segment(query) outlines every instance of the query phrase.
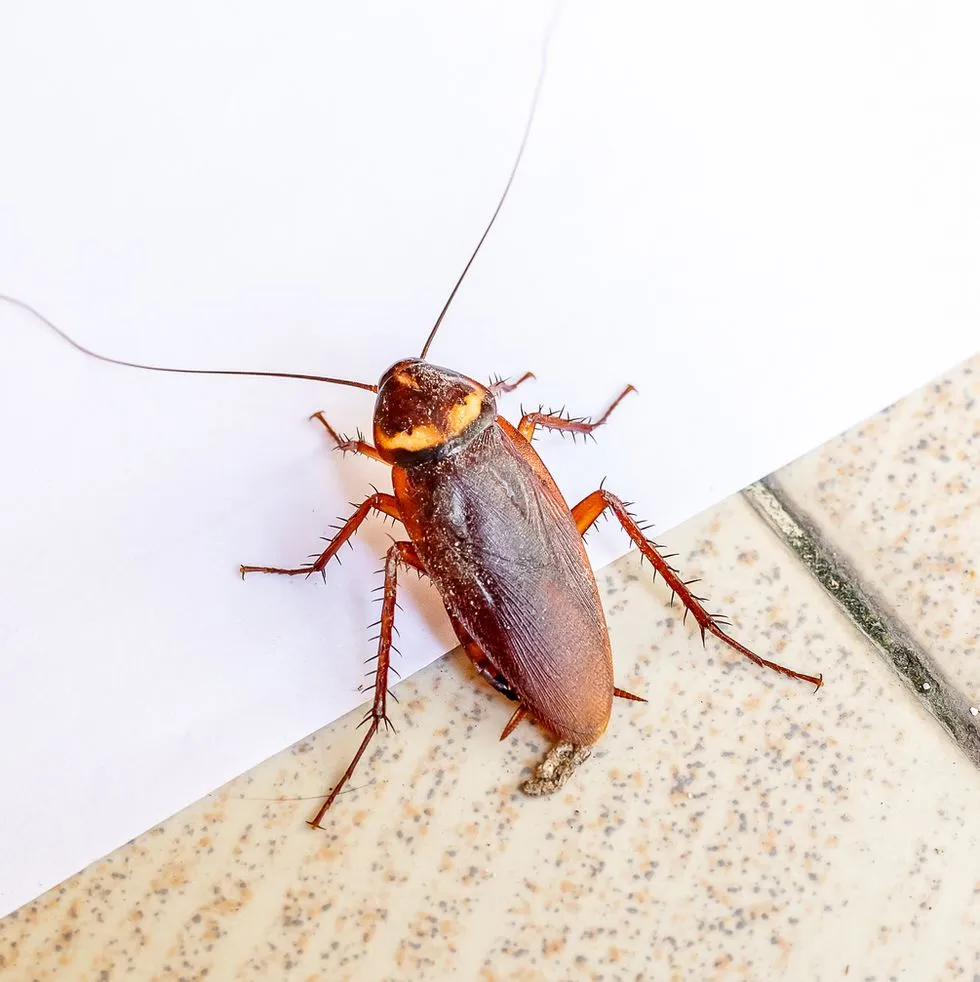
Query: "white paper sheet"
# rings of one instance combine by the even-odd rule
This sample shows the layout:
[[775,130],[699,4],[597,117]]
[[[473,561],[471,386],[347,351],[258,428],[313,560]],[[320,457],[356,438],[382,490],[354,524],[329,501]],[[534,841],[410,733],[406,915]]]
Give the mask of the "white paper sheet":
[[[980,87],[976,4],[848,3],[569,3],[556,35],[535,130],[510,200],[431,352],[432,360],[476,375],[538,373],[521,398],[594,414],[628,381],[639,387],[588,448],[545,434],[537,445],[572,502],[606,480],[662,530],[792,458],[973,352],[980,309]],[[415,354],[495,203],[520,138],[551,3],[285,3],[64,4],[39,1],[0,13],[0,289],[34,303],[83,342],[109,354],[167,364],[334,373],[371,381],[395,358]],[[0,913],[4,913],[232,776],[354,706],[368,643],[369,593],[389,531],[372,522],[328,581],[237,576],[239,562],[292,564],[318,549],[329,524],[386,476],[380,465],[332,454],[307,414],[321,407],[340,430],[369,429],[372,401],[366,393],[300,383],[158,376],[104,366],[80,356],[26,315],[0,307],[0,407],[4,428],[0,513]],[[448,649],[453,639],[430,589],[408,582],[402,619],[403,674]],[[610,523],[590,545],[599,564],[627,548]],[[516,419],[518,396],[503,406]]]

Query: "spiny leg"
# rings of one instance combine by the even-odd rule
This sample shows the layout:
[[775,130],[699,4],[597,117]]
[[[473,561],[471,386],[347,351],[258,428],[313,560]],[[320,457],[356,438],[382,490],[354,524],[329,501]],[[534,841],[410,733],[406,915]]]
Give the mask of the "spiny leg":
[[525,382],[536,377],[532,372],[528,371],[522,375],[513,383],[506,379],[498,378],[490,383],[488,387],[492,393],[496,396],[514,391],[516,389]]
[[316,419],[323,425],[335,444],[335,448],[344,453],[349,452],[358,453],[387,464],[374,446],[359,438],[355,440],[340,436],[332,427],[326,419],[321,410],[309,416],[310,420]]
[[588,418],[576,419],[563,416],[559,414],[536,412],[525,414],[518,425],[519,432],[530,442],[536,426],[563,431],[571,431],[573,435],[580,433],[588,435],[596,428],[606,422],[609,416],[627,394],[637,391],[632,385],[628,385],[611,404],[602,416],[594,421]]
[[710,614],[703,605],[705,598],[694,595],[688,587],[697,580],[682,581],[676,570],[668,564],[666,557],[662,556],[655,545],[648,540],[622,500],[609,492],[601,489],[589,495],[571,510],[580,534],[584,534],[607,508],[611,508],[628,535],[663,578],[674,595],[679,597],[685,608],[685,621],[688,611],[694,616],[698,624],[703,642],[707,631],[759,666],[768,668],[788,677],[811,683],[819,690],[824,676],[814,676],[798,672],[771,660],[762,658],[724,632],[719,625],[720,616]]
[[357,751],[343,775],[333,788],[312,820],[307,823],[317,829],[321,820],[351,776],[370,742],[383,725],[394,730],[386,713],[387,698],[389,694],[388,683],[397,588],[397,567],[400,562],[418,569],[422,568],[414,548],[409,542],[396,542],[388,550],[385,561],[383,595],[373,701],[370,709],[359,726],[369,722],[368,729]]
[[394,496],[376,492],[364,501],[350,518],[342,526],[335,526],[338,530],[325,549],[312,565],[295,568],[278,568],[242,565],[240,571],[243,577],[248,573],[254,572],[290,575],[308,575],[318,572],[325,577],[325,567],[341,548],[357,530],[373,509],[396,519],[401,519],[400,509]]
[[[497,691],[513,702],[519,698],[507,681],[455,616],[446,607],[446,612],[458,640],[479,675]],[[415,553],[415,558],[409,562],[421,575],[427,572]],[[369,626],[374,627],[381,623],[379,621]]]

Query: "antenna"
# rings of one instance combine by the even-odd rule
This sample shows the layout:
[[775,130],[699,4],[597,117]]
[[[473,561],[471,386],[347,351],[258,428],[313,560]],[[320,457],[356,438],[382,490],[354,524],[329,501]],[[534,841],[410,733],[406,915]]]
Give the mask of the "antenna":
[[296,379],[344,385],[358,388],[377,393],[377,385],[344,379],[298,373],[259,371],[197,369],[160,366],[133,362],[110,357],[88,349],[76,341],[31,305],[14,297],[0,293],[0,299],[31,314],[47,326],[75,349],[98,360],[115,365],[150,371],[180,374],[268,377]]
[[462,283],[481,248],[502,208],[517,172],[531,131],[547,67],[547,51],[559,17],[563,3],[558,3],[548,28],[542,52],[540,69],[531,102],[530,108],[521,143],[504,189],[490,220],[448,297],[429,334],[419,357],[424,360],[443,320]]

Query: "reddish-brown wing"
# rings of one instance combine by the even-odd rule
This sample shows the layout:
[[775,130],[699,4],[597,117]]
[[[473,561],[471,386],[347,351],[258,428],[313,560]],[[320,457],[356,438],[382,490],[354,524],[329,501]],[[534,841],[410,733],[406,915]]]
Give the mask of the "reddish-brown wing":
[[608,634],[594,578],[580,536],[561,493],[536,453],[510,424],[500,418],[455,455],[409,468],[393,467],[393,486],[407,531],[444,602],[507,681],[532,716],[562,739],[587,746],[599,738],[608,723],[613,691],[612,662]]

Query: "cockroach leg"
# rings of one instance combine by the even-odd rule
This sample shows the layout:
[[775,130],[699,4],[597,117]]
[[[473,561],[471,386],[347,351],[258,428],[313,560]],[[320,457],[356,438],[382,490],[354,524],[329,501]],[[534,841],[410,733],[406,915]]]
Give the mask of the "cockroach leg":
[[500,741],[505,740],[514,730],[527,714],[525,706],[519,705],[515,710],[504,728],[499,738]]
[[386,463],[375,447],[361,439],[353,440],[342,437],[335,431],[326,419],[321,410],[309,416],[310,420],[316,419],[323,425],[334,442],[336,449],[344,453],[349,452],[358,453],[381,462]]
[[689,588],[690,581],[683,581],[676,570],[670,566],[654,544],[648,540],[622,500],[607,491],[601,489],[592,493],[572,508],[572,515],[579,531],[583,535],[606,509],[612,509],[624,529],[646,558],[660,574],[674,595],[680,599],[686,610],[693,615],[698,624],[703,642],[707,631],[757,665],[770,669],[785,676],[812,684],[818,690],[823,683],[823,675],[814,676],[798,672],[771,660],[762,658],[723,631],[718,623],[718,615],[711,615],[703,605],[705,598],[694,595]]
[[497,396],[511,392],[515,390],[522,384],[527,381],[536,377],[532,372],[528,371],[523,374],[513,383],[506,379],[498,379],[490,384],[488,387],[493,394]]
[[555,414],[539,412],[528,413],[523,416],[518,426],[518,430],[522,436],[530,442],[532,440],[535,428],[540,425],[545,428],[575,433],[589,434],[596,428],[604,423],[626,395],[637,390],[632,385],[628,385],[610,405],[602,416],[595,420],[585,419],[575,419]]
[[590,757],[592,748],[561,741],[553,747],[536,767],[534,776],[521,784],[521,791],[530,796],[542,796],[551,794],[560,789],[568,780],[580,764]]
[[246,573],[269,573],[287,575],[309,575],[318,572],[322,574],[330,560],[357,530],[373,509],[396,519],[401,519],[401,513],[394,495],[375,493],[365,500],[356,511],[338,530],[327,547],[312,565],[289,569],[242,565],[240,571],[243,579]]
[[332,789],[313,819],[307,823],[314,828],[320,828],[320,822],[352,775],[367,747],[382,725],[392,728],[386,712],[391,651],[397,588],[397,569],[399,562],[420,570],[422,565],[412,544],[408,542],[396,542],[388,549],[384,569],[385,574],[373,702],[361,725],[369,723],[368,729],[355,755],[339,781]]

